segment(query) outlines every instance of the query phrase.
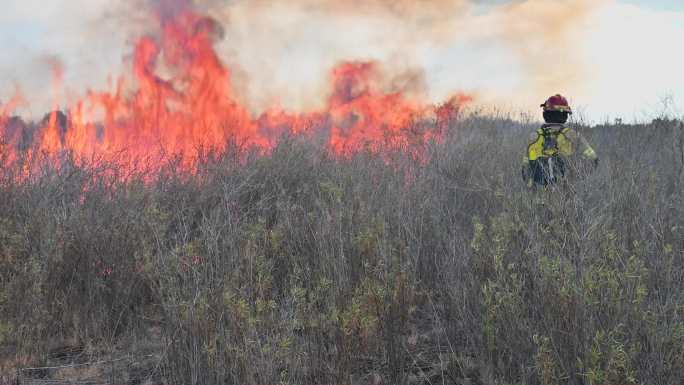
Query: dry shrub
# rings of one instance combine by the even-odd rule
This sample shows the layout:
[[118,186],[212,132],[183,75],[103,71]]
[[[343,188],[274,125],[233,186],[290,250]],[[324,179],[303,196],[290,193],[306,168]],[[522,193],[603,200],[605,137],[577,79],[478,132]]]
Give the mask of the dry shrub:
[[639,126],[600,126],[581,129],[602,156],[597,170],[580,165],[568,182],[551,191],[528,191],[518,177],[521,154],[531,126],[503,119],[476,116],[453,123],[445,142],[432,144],[425,162],[399,152],[387,154],[360,153],[345,159],[333,158],[323,148],[297,137],[285,138],[270,156],[207,156],[194,176],[179,170],[171,160],[152,182],[143,174],[122,180],[97,171],[108,165],[65,163],[61,168],[47,167],[28,181],[10,177],[14,170],[3,168],[0,189],[0,270],[2,274],[0,334],[5,356],[46,355],[50,341],[69,340],[75,344],[119,348],[122,340],[135,338],[141,346],[157,340],[159,365],[152,368],[168,383],[188,384],[499,383],[554,384],[677,383],[684,377],[684,224],[682,131],[674,120]]

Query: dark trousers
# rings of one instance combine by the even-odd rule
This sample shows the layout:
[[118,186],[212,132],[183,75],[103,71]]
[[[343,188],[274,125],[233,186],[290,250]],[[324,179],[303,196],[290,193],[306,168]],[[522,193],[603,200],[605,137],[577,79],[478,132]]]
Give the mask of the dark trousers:
[[529,161],[530,172],[530,176],[534,183],[534,184],[544,186],[557,183],[565,174],[566,166],[565,168],[565,163],[561,157],[542,157],[535,160]]

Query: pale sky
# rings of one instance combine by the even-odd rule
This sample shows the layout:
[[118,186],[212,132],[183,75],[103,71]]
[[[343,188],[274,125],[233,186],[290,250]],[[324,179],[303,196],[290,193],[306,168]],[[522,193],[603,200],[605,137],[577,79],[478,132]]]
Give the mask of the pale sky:
[[[532,37],[522,49],[487,29],[497,21],[496,16],[487,15],[488,9],[506,1],[502,0],[471,14],[454,18],[452,27],[437,40],[410,36],[415,30],[402,28],[397,22],[345,15],[333,20],[315,20],[281,6],[272,6],[273,10],[254,19],[231,18],[225,40],[217,47],[221,57],[241,75],[240,94],[254,111],[274,103],[295,109],[317,103],[313,99],[321,99],[321,82],[334,64],[343,59],[376,60],[394,66],[423,69],[431,101],[443,100],[451,93],[464,90],[478,95],[478,100],[513,110],[537,107],[550,93],[564,92],[585,118],[593,122],[620,117],[626,120],[648,120],[661,111],[661,99],[671,96],[675,103],[668,113],[684,116],[684,3],[679,0],[642,1],[638,0],[605,0],[569,30],[570,38],[563,39],[565,54],[557,47],[547,56],[535,49],[547,49]],[[108,76],[128,73],[132,37],[145,21],[127,22],[127,14],[109,0],[4,0],[0,19],[0,101],[7,100],[18,86],[31,104],[18,113],[37,118],[53,104],[50,64],[56,58],[63,63],[65,79],[56,101],[62,107],[79,98],[88,87],[99,89],[106,88]],[[542,69],[564,65],[571,68],[567,76],[545,84],[532,83]],[[574,0],[553,0],[572,9]],[[411,41],[411,52],[401,49],[407,39]],[[551,0],[526,0],[542,2]]]

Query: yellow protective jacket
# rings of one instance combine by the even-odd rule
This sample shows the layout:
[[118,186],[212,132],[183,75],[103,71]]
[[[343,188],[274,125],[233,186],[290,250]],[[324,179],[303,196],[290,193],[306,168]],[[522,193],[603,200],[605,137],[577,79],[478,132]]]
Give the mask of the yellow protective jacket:
[[[596,153],[585,138],[576,131],[569,127],[559,124],[546,124],[532,133],[524,160],[525,163],[539,159],[557,156],[568,157],[574,155],[577,149],[581,155],[588,160],[594,160],[598,158]],[[557,144],[548,143],[556,139]]]
[[585,159],[597,161],[597,154],[585,139],[576,131],[562,124],[546,124],[533,132],[529,141],[526,155],[523,160],[523,168],[522,172],[523,178],[530,188],[535,184],[544,186],[555,183],[565,175],[566,167],[565,158],[571,157],[578,151]]

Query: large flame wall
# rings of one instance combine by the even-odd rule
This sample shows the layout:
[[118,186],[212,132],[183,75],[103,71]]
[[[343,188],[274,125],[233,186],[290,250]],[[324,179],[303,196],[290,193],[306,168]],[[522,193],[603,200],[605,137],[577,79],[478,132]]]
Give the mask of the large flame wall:
[[[323,109],[308,112],[291,113],[275,107],[254,116],[233,96],[230,70],[219,58],[214,48],[215,41],[222,32],[218,22],[187,9],[168,15],[159,15],[161,30],[156,36],[144,36],[138,39],[134,49],[132,76],[119,78],[110,91],[88,92],[86,97],[69,107],[66,114],[56,111],[46,116],[33,136],[31,145],[24,152],[55,157],[68,152],[76,159],[104,158],[118,156],[123,153],[133,158],[145,158],[183,154],[189,163],[200,149],[222,151],[230,144],[268,151],[282,134],[288,132],[313,137],[323,137],[330,151],[341,156],[360,150],[380,151],[401,148],[416,152],[430,139],[439,140],[448,123],[471,98],[461,93],[439,106],[423,103],[408,97],[400,90],[388,90],[378,65],[372,62],[343,62],[330,72],[331,92]],[[0,107],[0,130],[5,141],[3,149],[6,161],[16,159],[20,150],[19,139],[22,135],[12,126],[10,117],[16,106],[23,102],[18,94],[15,99]],[[61,67],[54,65],[53,88],[59,88],[62,82]]]

